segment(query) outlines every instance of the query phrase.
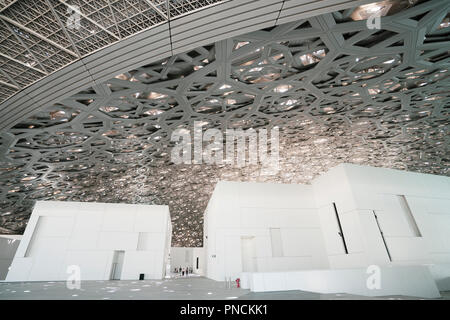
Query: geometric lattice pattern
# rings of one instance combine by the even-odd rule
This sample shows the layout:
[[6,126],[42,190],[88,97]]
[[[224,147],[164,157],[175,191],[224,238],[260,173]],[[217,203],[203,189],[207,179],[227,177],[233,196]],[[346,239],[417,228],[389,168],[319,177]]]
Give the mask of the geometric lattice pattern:
[[[215,0],[62,0],[1,0],[0,5],[0,103],[18,91],[51,73],[97,50],[151,27],[192,11],[221,1]],[[67,22],[74,13],[67,5],[76,6],[79,10],[79,30],[68,27]]]
[[[342,162],[362,164],[444,175],[449,175],[449,115],[450,109],[449,76],[450,29],[447,22],[448,6],[418,5],[409,9],[381,19],[381,29],[367,29],[365,21],[351,18],[352,10],[323,15],[228,39],[159,61],[117,76],[101,85],[87,89],[29,117],[1,136],[0,225],[4,232],[23,232],[35,199],[166,204],[170,206],[174,229],[173,245],[194,246],[202,244],[202,215],[217,180],[307,183],[315,176]],[[277,125],[280,130],[280,172],[267,174],[257,165],[238,168],[225,165],[175,165],[170,161],[171,133],[180,127],[191,130],[194,121],[202,121],[205,128],[269,128]]]

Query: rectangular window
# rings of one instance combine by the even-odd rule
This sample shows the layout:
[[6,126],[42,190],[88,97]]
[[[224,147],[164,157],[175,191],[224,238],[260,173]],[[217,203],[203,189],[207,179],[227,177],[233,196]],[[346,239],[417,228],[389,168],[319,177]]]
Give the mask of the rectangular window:
[[141,232],[138,235],[138,240],[137,251],[144,251],[148,250],[149,237],[149,233]]
[[283,248],[282,243],[281,232],[280,228],[270,228],[270,232],[272,251],[272,256],[275,257],[283,257]]
[[422,237],[421,233],[407,201],[406,197],[403,195],[397,195],[399,202],[402,209],[403,214],[405,217],[409,226],[411,233],[412,236],[417,237]]

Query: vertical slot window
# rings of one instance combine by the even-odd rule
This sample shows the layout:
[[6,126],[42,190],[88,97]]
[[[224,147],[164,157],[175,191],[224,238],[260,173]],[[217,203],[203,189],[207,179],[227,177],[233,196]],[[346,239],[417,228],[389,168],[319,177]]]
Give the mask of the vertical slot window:
[[375,211],[373,211],[373,212],[377,226],[379,230],[381,237],[387,253],[389,259],[392,263],[392,259],[388,246],[379,222],[378,220],[378,216],[377,216]]
[[335,213],[336,218],[338,226],[338,233],[341,238],[345,252],[345,254],[348,254],[348,250],[344,235],[340,219],[337,208],[335,203],[333,201],[333,206]]
[[406,219],[410,229],[412,236],[417,237],[422,237],[422,235],[416,222],[406,198],[404,195],[398,195],[397,197],[399,201],[400,205],[402,209],[402,212]]

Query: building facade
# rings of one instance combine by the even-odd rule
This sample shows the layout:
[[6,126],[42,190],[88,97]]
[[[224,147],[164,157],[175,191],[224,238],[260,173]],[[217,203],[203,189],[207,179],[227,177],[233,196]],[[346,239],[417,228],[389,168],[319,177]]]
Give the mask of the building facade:
[[207,266],[206,274],[209,278],[222,281],[230,277],[234,279],[250,274],[307,270],[337,270],[352,269],[365,270],[371,266],[394,268],[400,273],[407,272],[402,267],[426,267],[407,271],[418,272],[413,279],[424,273],[432,275],[428,279],[433,279],[440,290],[449,290],[450,283],[450,181],[448,177],[348,164],[343,164],[314,179],[311,185],[291,185],[262,183],[218,182],[205,213],[205,239]]
[[161,279],[165,276],[171,241],[171,221],[168,206],[138,205],[103,203],[38,201],[35,207],[20,244],[17,250],[6,281],[64,281],[74,272],[79,273],[81,280],[112,280]]

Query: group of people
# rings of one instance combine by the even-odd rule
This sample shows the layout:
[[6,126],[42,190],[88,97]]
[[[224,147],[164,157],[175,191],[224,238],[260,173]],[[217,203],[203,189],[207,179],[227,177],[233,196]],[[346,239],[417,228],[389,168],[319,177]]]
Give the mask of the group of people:
[[192,267],[178,267],[180,268],[175,268],[174,273],[179,274],[182,276],[189,276],[187,275],[193,272]]

